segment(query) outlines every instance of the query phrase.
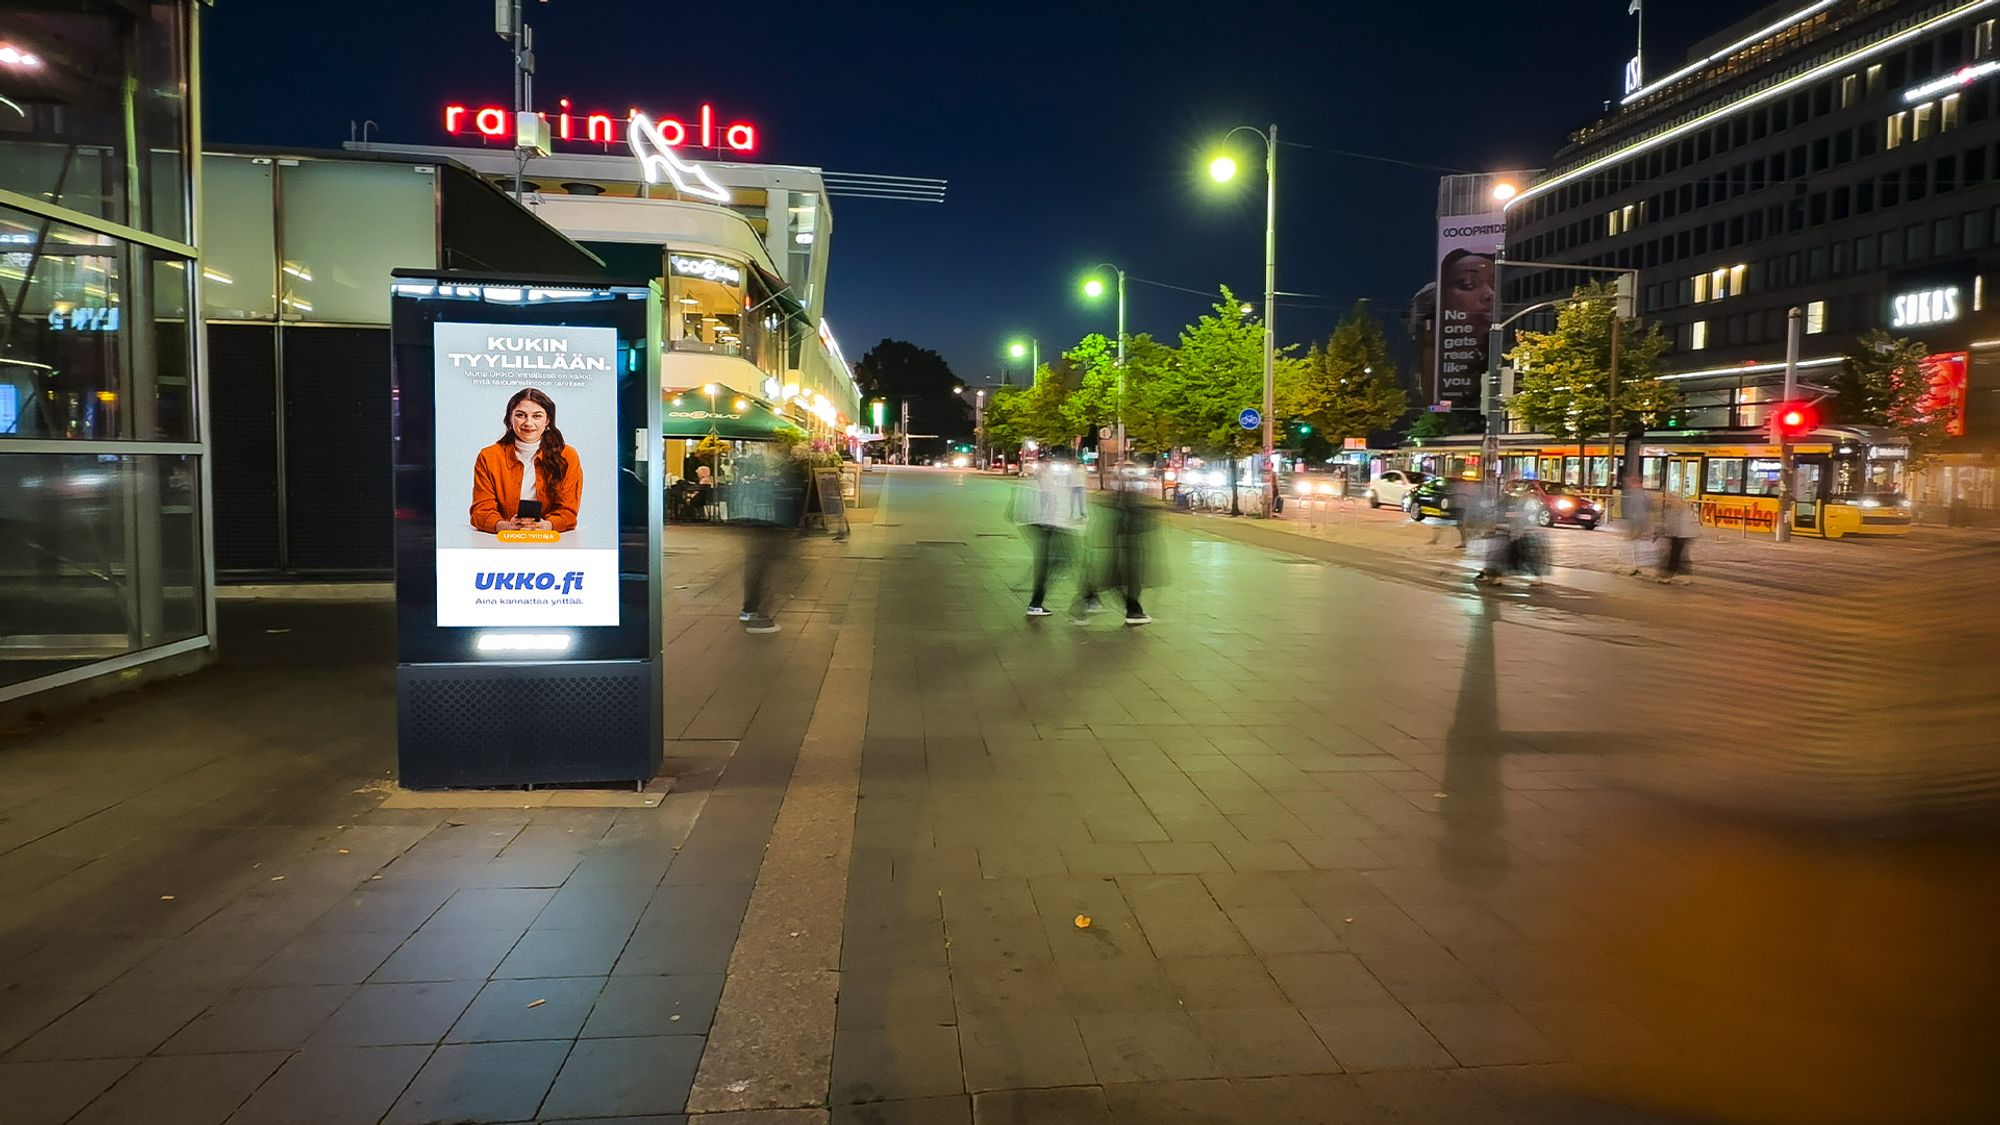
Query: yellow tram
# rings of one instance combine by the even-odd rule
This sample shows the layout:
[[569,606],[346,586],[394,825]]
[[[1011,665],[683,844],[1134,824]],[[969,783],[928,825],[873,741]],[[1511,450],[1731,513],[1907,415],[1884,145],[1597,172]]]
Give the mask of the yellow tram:
[[[1763,429],[1689,432],[1654,431],[1620,444],[1615,467],[1607,442],[1565,442],[1537,434],[1505,435],[1499,441],[1501,479],[1537,479],[1566,484],[1606,504],[1615,502],[1613,483],[1623,470],[1628,450],[1636,450],[1644,488],[1669,490],[1696,505],[1705,526],[1770,533],[1779,515],[1780,450]],[[1912,523],[1912,509],[1903,487],[1909,451],[1907,441],[1889,430],[1864,426],[1823,426],[1793,442],[1797,498],[1792,521],[1795,534],[1825,538],[1907,535]],[[1402,450],[1406,465],[1434,473],[1480,473],[1482,437],[1478,434],[1431,439]]]

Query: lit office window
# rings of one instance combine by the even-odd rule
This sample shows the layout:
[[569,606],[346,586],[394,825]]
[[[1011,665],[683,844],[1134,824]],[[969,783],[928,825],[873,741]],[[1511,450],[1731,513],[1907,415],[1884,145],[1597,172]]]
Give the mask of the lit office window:
[[1910,140],[1921,141],[1934,132],[1933,125],[1936,109],[1936,102],[1925,102],[1915,107],[1911,112],[1911,123]]
[[1709,300],[1709,276],[1705,274],[1696,274],[1693,279],[1693,303],[1704,303]]
[[1637,206],[1628,203],[1622,210],[1621,226],[1623,230],[1630,231],[1634,227],[1637,214]]
[[1708,321],[1696,321],[1691,326],[1690,346],[1691,350],[1702,350],[1706,348],[1708,343]]
[[1712,299],[1720,300],[1729,296],[1732,292],[1728,285],[1729,271],[1725,268],[1717,268],[1709,274],[1709,285]]
[[1843,77],[1839,84],[1839,106],[1844,109],[1853,105],[1860,98],[1860,80],[1858,75],[1851,74]]
[[1730,268],[1729,275],[1729,293],[1736,295],[1740,295],[1746,291],[1747,275],[1747,264],[1740,263]]
[[1956,92],[1943,97],[1940,101],[1940,131],[1948,131],[1957,127],[1960,122],[1960,104],[1963,97]]
[[1885,149],[1893,149],[1898,147],[1904,142],[1909,114],[1905,111],[1896,113],[1888,116],[1885,123]]
[[1973,287],[1973,312],[1983,311],[1984,297],[1983,275],[1975,275]]
[[1804,333],[1809,334],[1818,334],[1824,332],[1826,316],[1826,302],[1822,300],[1817,300],[1809,303],[1806,307],[1804,321]]
[[1994,52],[1996,20],[1989,19],[1975,25],[1973,31],[1973,54],[1975,58],[1982,58]]
[[1865,73],[1867,96],[1873,97],[1881,93],[1884,85],[1882,64],[1875,64],[1868,67]]
[[1617,236],[1620,232],[1620,211],[1614,207],[1607,215],[1607,223],[1606,228],[1607,236]]

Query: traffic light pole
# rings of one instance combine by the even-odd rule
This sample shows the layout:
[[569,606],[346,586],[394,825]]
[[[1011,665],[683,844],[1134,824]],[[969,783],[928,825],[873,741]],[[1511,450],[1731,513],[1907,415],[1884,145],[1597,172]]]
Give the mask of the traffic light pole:
[[[1778,513],[1774,529],[1774,541],[1782,543],[1790,540],[1796,500],[1794,455],[1790,429],[1780,418],[1774,428],[1778,431],[1780,462],[1779,495]],[[1795,305],[1788,310],[1788,331],[1783,395],[1778,410],[1788,410],[1795,399],[1797,387],[1797,369],[1802,330],[1802,310]]]

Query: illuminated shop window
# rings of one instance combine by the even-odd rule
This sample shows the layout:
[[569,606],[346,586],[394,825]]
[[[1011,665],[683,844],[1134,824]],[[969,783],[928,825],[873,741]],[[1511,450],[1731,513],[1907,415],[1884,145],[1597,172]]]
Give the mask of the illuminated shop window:
[[669,303],[673,310],[674,346],[677,350],[706,351],[732,355],[743,355],[742,324],[746,302],[748,267],[737,262],[705,256],[669,252],[668,274],[670,282]]

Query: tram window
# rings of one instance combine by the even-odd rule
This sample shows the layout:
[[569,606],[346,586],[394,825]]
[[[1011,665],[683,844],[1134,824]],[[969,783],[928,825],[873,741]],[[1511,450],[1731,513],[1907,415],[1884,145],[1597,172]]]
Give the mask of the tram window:
[[1706,476],[1704,489],[1705,493],[1741,495],[1744,490],[1744,474],[1745,466],[1743,458],[1709,458],[1706,463]]
[[1654,489],[1662,487],[1666,461],[1665,457],[1643,457],[1641,461],[1641,484],[1643,488]]
[[1781,462],[1776,459],[1760,458],[1749,461],[1746,489],[1747,494],[1755,496],[1777,496],[1780,491],[1779,485],[1781,469]]
[[1541,457],[1540,480],[1559,481],[1563,479],[1561,473],[1561,458],[1551,457]]
[[1572,484],[1581,483],[1579,458],[1573,456],[1563,457],[1563,475],[1561,479],[1561,483]]

